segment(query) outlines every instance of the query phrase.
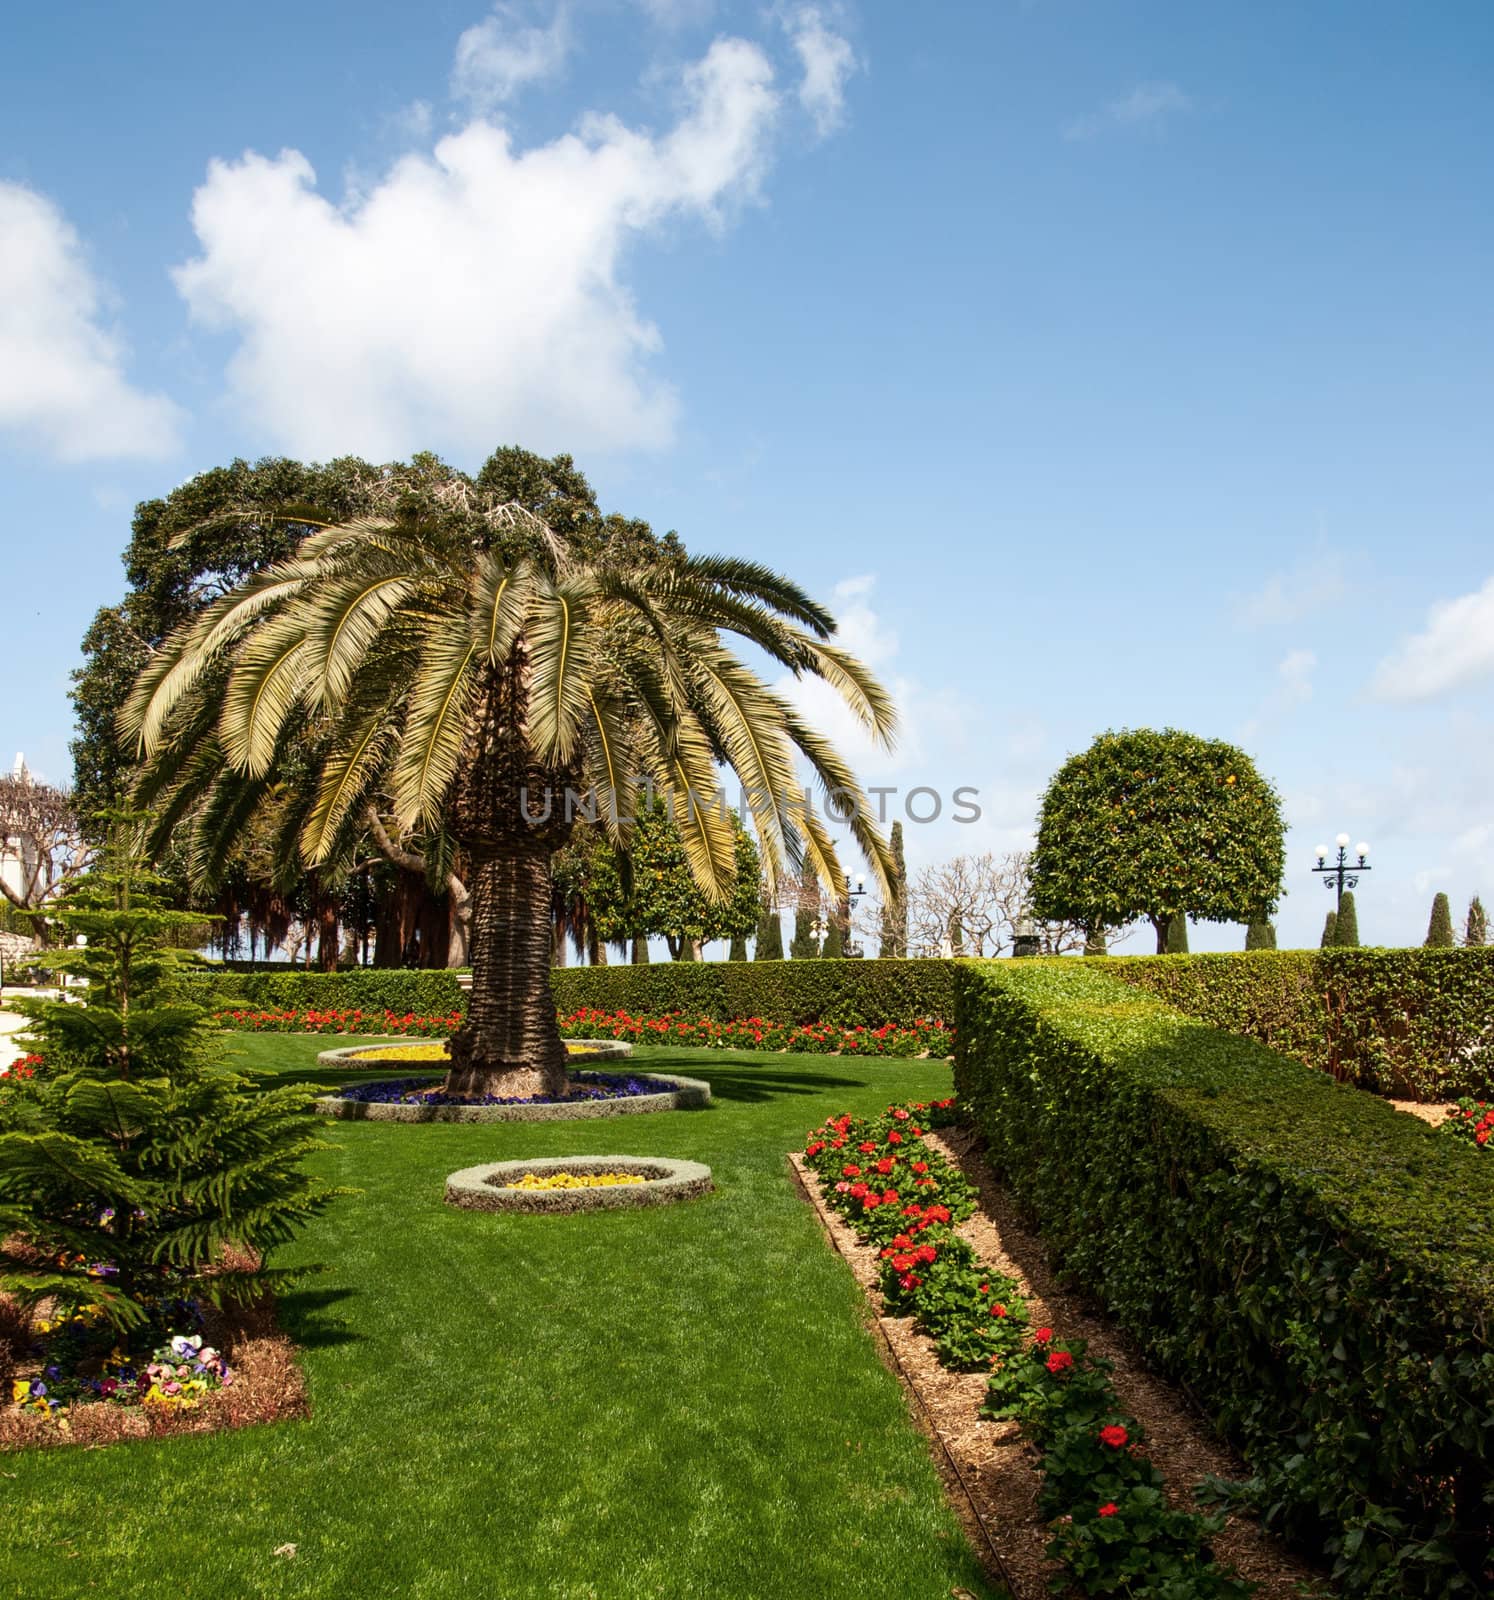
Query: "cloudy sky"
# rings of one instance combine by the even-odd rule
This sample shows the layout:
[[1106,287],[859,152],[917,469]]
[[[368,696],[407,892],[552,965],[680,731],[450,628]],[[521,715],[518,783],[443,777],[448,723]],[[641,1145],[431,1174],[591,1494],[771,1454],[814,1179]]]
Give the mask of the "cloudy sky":
[[733,5],[705,0],[573,0],[535,5],[267,0],[231,11],[145,0],[129,8],[30,8],[0,24],[0,411],[6,664],[1,737],[50,777],[67,776],[68,676],[93,609],[119,597],[131,506],[235,455],[395,457],[430,448],[469,468],[500,442],[576,454],[608,506],[679,531],[692,548],[754,554],[836,601],[849,638],[896,686],[908,729],[899,754],[863,762],[869,782],[980,789],[982,821],[909,827],[911,861],[1024,843],[1047,775],[1103,727],[1173,725],[1242,742],[1284,793],[1293,849],[1282,942],[1315,942],[1327,898],[1308,876],[1313,844],[1344,830],[1375,845],[1359,919],[1367,941],[1419,941],[1433,892],[1494,894],[1494,368],[1493,11],[1481,0],[1315,0],[1228,7],[1098,0]]

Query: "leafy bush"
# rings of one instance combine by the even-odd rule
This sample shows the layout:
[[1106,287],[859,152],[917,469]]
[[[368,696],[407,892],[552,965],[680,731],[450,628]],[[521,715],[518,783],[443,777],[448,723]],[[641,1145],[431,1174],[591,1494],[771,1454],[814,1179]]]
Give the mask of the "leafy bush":
[[354,1011],[422,1015],[447,1014],[464,1008],[464,998],[453,970],[365,968],[333,973],[310,972],[288,966],[281,970],[245,972],[221,971],[198,972],[182,980],[181,987],[186,997],[212,1011],[245,1010]]
[[[1347,1592],[1378,1596],[1468,1596],[1490,1593],[1494,1539],[1494,1355],[1488,1335],[1494,1304],[1494,1166],[1393,1108],[1251,1041],[1206,1027],[1115,980],[1114,967],[1045,961],[964,965],[956,970],[956,1086],[998,1169],[1037,1218],[1062,1269],[1093,1293],[1161,1368],[1185,1381],[1252,1467],[1245,1494],[1278,1531],[1330,1556]],[[1223,959],[1302,973],[1266,955]]]
[[1250,1037],[1319,1068],[1338,1079],[1381,1094],[1420,1099],[1449,1099],[1465,1093],[1494,1098],[1494,947],[1455,950],[1340,950],[1197,955],[1186,958],[1114,958],[1103,969],[1211,1025]]

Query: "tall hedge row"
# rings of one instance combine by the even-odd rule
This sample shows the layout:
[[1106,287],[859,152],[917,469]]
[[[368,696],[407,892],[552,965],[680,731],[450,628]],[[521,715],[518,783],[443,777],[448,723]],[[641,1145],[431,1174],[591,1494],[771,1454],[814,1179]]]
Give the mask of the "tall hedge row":
[[1494,1579],[1494,1350],[1494,1162],[1385,1104],[1279,1053],[1188,1018],[1088,962],[964,963],[956,971],[956,1085],[998,1168],[1035,1215],[1062,1269],[1094,1294],[1164,1370],[1185,1381],[1244,1455],[1254,1475],[1249,1493],[1271,1525],[1333,1559],[1349,1593],[1380,1596],[1487,1595]]
[[848,1026],[911,1023],[921,1017],[948,1020],[953,1004],[951,962],[932,960],[859,959],[797,961],[680,963],[561,969],[552,974],[557,1003],[563,1013],[585,1007],[654,1015],[678,1011],[723,1021],[754,1016],[796,1025],[819,1022]]
[[[844,1026],[910,1024],[921,1017],[947,1021],[954,1006],[949,962],[933,960],[844,960],[685,963],[562,968],[551,973],[558,1007],[564,1014],[584,1007],[652,1016],[677,1011],[722,1021],[755,1016],[794,1025],[822,1022]],[[214,972],[189,979],[191,997],[215,1010],[241,1005],[267,1009],[362,1010],[445,1014],[464,1005],[455,972],[365,969],[325,974],[300,971]]]
[[1348,1083],[1397,1098],[1448,1099],[1465,1093],[1494,1098],[1494,947],[1459,949],[1264,951],[1172,957],[1111,958],[1105,969],[1200,1020],[1282,1050]]

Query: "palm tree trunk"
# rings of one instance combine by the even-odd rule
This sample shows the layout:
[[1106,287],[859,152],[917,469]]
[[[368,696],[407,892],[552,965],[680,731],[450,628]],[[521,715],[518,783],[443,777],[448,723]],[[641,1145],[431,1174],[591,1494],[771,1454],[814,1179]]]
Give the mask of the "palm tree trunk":
[[566,1052],[558,1031],[551,981],[552,945],[550,843],[531,834],[512,839],[504,848],[479,847],[473,851],[471,944],[472,984],[466,1020],[451,1041],[447,1092],[464,1095],[560,1095],[566,1088]]

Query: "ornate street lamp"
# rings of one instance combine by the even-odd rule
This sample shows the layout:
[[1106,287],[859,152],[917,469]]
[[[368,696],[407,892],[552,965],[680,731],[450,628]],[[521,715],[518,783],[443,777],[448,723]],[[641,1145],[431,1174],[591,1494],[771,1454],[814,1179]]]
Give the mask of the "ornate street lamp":
[[1340,910],[1344,890],[1357,888],[1360,873],[1372,870],[1365,861],[1370,850],[1369,843],[1361,841],[1356,847],[1357,863],[1350,862],[1348,848],[1351,836],[1341,832],[1335,839],[1337,850],[1336,859],[1329,863],[1329,847],[1320,844],[1315,848],[1316,864],[1313,873],[1322,877],[1326,887],[1336,890],[1336,910]]

